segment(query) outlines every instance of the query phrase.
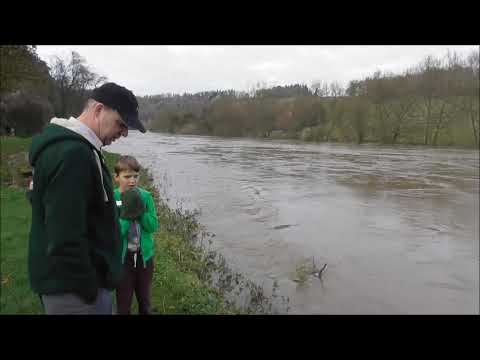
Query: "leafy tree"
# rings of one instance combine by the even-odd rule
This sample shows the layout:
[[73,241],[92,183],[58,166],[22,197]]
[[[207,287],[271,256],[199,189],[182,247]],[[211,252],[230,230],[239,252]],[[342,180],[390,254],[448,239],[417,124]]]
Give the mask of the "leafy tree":
[[4,94],[15,91],[28,89],[29,90],[35,89],[45,93],[48,89],[48,83],[50,79],[48,71],[48,66],[40,59],[36,53],[36,47],[32,45],[0,45],[0,94]]
[[46,122],[51,110],[51,96],[53,92],[53,81],[49,75],[48,66],[38,56],[36,52],[36,47],[32,45],[0,45],[0,133],[9,133],[12,128],[17,135],[25,136],[30,135],[39,130]]

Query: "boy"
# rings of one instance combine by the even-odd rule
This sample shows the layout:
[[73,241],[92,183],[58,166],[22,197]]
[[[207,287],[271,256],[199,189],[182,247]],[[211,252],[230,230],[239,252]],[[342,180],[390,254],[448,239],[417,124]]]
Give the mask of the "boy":
[[158,221],[154,202],[151,194],[138,186],[140,166],[136,159],[131,156],[121,156],[114,168],[115,178],[118,188],[114,190],[114,196],[120,211],[119,217],[122,247],[122,255],[123,273],[121,281],[116,290],[117,314],[130,314],[133,294],[135,292],[139,308],[139,314],[151,314],[151,289],[153,274],[153,243],[152,234],[158,229]]

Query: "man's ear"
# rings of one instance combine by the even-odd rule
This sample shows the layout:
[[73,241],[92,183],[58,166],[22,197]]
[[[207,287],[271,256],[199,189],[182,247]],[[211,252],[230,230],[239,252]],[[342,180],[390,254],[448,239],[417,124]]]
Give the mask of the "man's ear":
[[99,115],[102,110],[104,109],[104,105],[102,103],[96,102],[93,108],[94,110],[94,115]]

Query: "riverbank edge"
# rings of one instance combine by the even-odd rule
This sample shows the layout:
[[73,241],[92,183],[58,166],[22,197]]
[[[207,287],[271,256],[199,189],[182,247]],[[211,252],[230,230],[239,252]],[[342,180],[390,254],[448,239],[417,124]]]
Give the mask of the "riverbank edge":
[[430,145],[432,144],[425,145],[420,143],[400,142],[392,144],[377,141],[373,141],[366,139],[360,143],[343,141],[323,141],[305,140],[300,138],[281,135],[273,135],[269,137],[239,136],[226,136],[205,134],[189,133],[172,133],[148,129],[149,132],[170,136],[201,136],[225,139],[235,139],[256,140],[273,142],[284,141],[290,141],[301,144],[328,145],[362,146],[367,146],[369,145],[383,147],[395,147],[399,146],[424,148],[431,149],[442,149],[465,150],[480,150],[480,146],[470,145],[444,145],[446,144],[438,145]]

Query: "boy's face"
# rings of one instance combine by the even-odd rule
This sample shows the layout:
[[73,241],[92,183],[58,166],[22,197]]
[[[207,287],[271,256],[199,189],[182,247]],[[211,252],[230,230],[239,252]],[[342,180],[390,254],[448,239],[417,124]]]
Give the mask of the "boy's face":
[[126,171],[122,171],[117,175],[115,175],[115,181],[118,183],[120,192],[124,193],[123,192],[129,189],[134,188],[138,185],[139,175],[139,173],[135,171],[131,170],[124,170]]

